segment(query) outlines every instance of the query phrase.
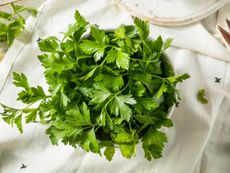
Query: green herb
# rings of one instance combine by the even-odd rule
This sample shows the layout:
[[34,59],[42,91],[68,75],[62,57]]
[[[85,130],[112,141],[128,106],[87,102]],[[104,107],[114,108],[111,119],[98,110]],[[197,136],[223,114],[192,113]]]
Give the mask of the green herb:
[[48,126],[47,132],[53,144],[58,144],[59,140],[65,144],[82,147],[86,151],[101,154],[101,149],[105,148],[103,153],[108,160],[112,160],[115,151],[115,147],[118,147],[124,157],[129,159],[136,154],[136,145],[141,142],[144,150],[145,156],[148,160],[161,157],[164,144],[167,140],[166,135],[159,130],[163,126],[170,127],[174,124],[167,116],[169,108],[175,104],[177,100],[177,93],[176,84],[188,78],[189,74],[175,75],[172,67],[163,51],[169,47],[172,40],[169,39],[164,42],[160,36],[156,40],[149,38],[149,23],[134,17],[134,25],[122,25],[118,28],[112,31],[105,31],[94,25],[89,25],[87,21],[76,11],[75,15],[76,23],[70,26],[68,31],[64,35],[62,41],[55,37],[49,37],[39,42],[39,48],[45,54],[38,56],[45,70],[44,74],[49,88],[49,90],[46,95],[41,86],[31,87],[25,75],[14,73],[14,85],[23,89],[18,95],[17,100],[21,101],[27,105],[24,109],[17,109],[2,105],[5,111],[1,113],[4,120],[9,124],[16,125],[22,133],[22,120],[25,119],[26,123],[39,122]]
[[37,14],[37,10],[18,5],[11,4],[11,5],[13,12],[11,13],[0,11],[0,42],[6,42],[8,47],[10,47],[12,44],[15,38],[19,36],[24,29],[25,27],[25,19],[20,14],[26,11],[30,13],[34,16],[38,15]]
[[200,89],[197,94],[197,99],[200,103],[205,104],[209,103],[208,102],[207,95],[205,89]]

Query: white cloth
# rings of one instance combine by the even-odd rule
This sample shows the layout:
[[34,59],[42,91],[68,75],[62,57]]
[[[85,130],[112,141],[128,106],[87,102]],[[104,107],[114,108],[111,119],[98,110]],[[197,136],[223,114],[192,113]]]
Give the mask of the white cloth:
[[[188,72],[192,77],[179,86],[181,91],[182,100],[172,116],[174,127],[169,129],[164,129],[168,135],[169,140],[165,148],[163,158],[149,162],[144,158],[141,146],[138,146],[136,157],[129,160],[124,159],[118,150],[112,161],[108,162],[105,158],[91,153],[87,153],[80,148],[76,149],[62,144],[55,146],[51,144],[45,132],[46,127],[36,124],[24,125],[24,134],[21,135],[16,128],[12,128],[0,119],[0,173],[94,173],[107,173],[111,172],[116,173],[230,173],[230,167],[230,78],[230,55],[223,45],[208,32],[200,22],[189,26],[178,28],[166,28],[155,26],[151,26],[151,36],[155,38],[159,33],[165,38],[170,37],[174,38],[173,47],[168,50],[168,54],[172,62],[175,69],[178,74]],[[125,12],[116,7],[111,0],[70,0],[66,1],[60,0],[50,0],[43,3],[40,9],[40,13],[36,19],[29,18],[27,26],[27,33],[30,33],[26,40],[16,40],[8,52],[0,66],[0,102],[15,107],[23,107],[16,100],[18,90],[12,85],[12,71],[24,72],[29,78],[29,82],[33,85],[41,85],[47,88],[42,72],[42,68],[37,58],[40,53],[36,41],[39,38],[44,38],[50,35],[62,36],[59,32],[67,30],[68,25],[74,21],[73,15],[76,8],[92,23],[95,23],[105,29],[116,27],[123,23],[132,23],[131,17]],[[208,94],[209,104],[205,105],[198,102],[196,98],[196,93],[201,88],[205,88]],[[215,83],[215,77],[221,78],[221,83]],[[22,164],[26,164],[26,168],[20,169]]]

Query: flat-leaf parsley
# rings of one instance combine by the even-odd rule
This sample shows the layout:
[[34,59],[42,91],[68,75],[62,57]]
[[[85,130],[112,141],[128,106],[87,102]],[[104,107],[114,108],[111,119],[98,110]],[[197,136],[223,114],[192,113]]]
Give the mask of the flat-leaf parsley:
[[[103,153],[108,160],[112,160],[116,147],[118,147],[124,157],[129,159],[136,154],[136,144],[142,143],[146,159],[150,160],[161,157],[164,144],[167,140],[166,135],[159,130],[163,126],[170,127],[174,124],[167,116],[169,108],[177,102],[177,94],[176,84],[188,78],[189,74],[175,75],[172,67],[165,55],[164,50],[168,48],[172,40],[169,39],[164,42],[160,36],[156,40],[149,38],[149,23],[134,17],[134,25],[122,25],[116,29],[111,31],[104,31],[95,25],[91,25],[76,11],[75,15],[76,23],[70,26],[68,31],[64,34],[64,38],[61,40],[55,37],[49,37],[39,42],[39,48],[44,54],[38,56],[45,70],[44,74],[49,88],[49,95],[46,94],[41,86],[31,87],[28,82],[27,77],[23,74],[14,73],[14,85],[23,89],[18,95],[17,100],[21,101],[27,105],[25,108],[21,109],[12,108],[2,104],[4,110],[1,114],[4,120],[9,124],[15,124],[22,133],[22,122],[25,118],[26,123],[39,122],[48,126],[46,133],[50,138],[53,144],[57,144],[59,140],[65,144],[82,147],[86,151],[101,154],[101,149],[105,148]],[[34,106],[35,102],[38,107]]]

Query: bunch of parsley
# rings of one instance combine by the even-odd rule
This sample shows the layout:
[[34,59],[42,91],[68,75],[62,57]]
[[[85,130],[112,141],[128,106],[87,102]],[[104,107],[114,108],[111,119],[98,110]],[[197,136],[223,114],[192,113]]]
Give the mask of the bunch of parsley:
[[10,47],[12,44],[15,38],[19,36],[22,31],[24,31],[25,25],[25,20],[21,15],[22,13],[26,11],[35,16],[37,15],[37,10],[32,8],[28,8],[23,6],[18,5],[14,5],[13,2],[11,5],[13,12],[11,13],[0,11],[0,42],[6,42],[8,47]]
[[45,54],[38,56],[45,70],[44,74],[49,87],[49,95],[45,94],[41,86],[33,87],[30,86],[25,75],[14,73],[14,84],[23,89],[18,95],[17,100],[21,101],[27,105],[24,109],[17,109],[6,106],[2,104],[4,110],[1,114],[4,120],[9,124],[15,124],[21,132],[23,132],[22,121],[25,118],[26,123],[39,122],[47,125],[48,128],[46,132],[54,145],[60,141],[73,147],[80,146],[86,151],[101,154],[101,149],[104,148],[104,154],[108,160],[111,160],[115,152],[115,148],[118,147],[125,158],[130,158],[136,154],[136,145],[141,142],[144,150],[145,156],[148,160],[161,157],[164,144],[167,140],[166,135],[159,130],[163,126],[170,127],[174,124],[167,116],[168,110],[177,100],[177,93],[176,84],[188,78],[189,74],[177,75],[176,76],[171,65],[163,52],[169,47],[172,40],[169,39],[163,42],[161,36],[154,40],[149,37],[149,23],[134,17],[134,25],[122,25],[117,29],[110,31],[105,31],[99,28],[95,25],[90,25],[76,10],[75,15],[76,23],[70,26],[62,41],[55,37],[49,37],[39,42],[39,48]]

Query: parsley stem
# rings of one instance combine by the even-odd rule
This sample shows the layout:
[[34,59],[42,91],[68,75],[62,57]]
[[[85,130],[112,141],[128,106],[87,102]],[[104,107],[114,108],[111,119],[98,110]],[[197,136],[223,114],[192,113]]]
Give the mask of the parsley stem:
[[0,103],[0,105],[4,108],[8,108],[15,111],[15,114],[11,115],[14,117],[19,114],[24,114],[28,108],[29,108],[34,104],[39,102],[40,100],[40,104],[37,106],[38,107],[33,109],[38,109],[42,103],[44,103],[47,98],[51,96],[47,96],[42,99],[38,100],[37,100],[29,104],[25,107],[20,109],[13,108],[8,106],[4,106],[6,105]]
[[163,80],[165,80],[165,78],[161,77],[156,75],[150,74],[152,77],[157,78]]
[[140,59],[130,58],[130,60],[135,61],[137,61],[147,63],[155,62],[155,60],[154,60],[150,61],[152,60],[148,61],[150,59],[146,60]]
[[49,124],[48,120],[47,122],[41,121],[32,121],[32,123],[36,123],[49,125],[47,124]]
[[138,134],[148,126],[145,124],[141,126],[138,130]]
[[102,68],[104,64],[106,61],[107,57],[106,56],[99,66],[98,66],[95,68],[100,67],[100,75],[102,72]]
[[152,77],[160,79],[165,83],[169,83],[169,81],[167,80],[169,77],[166,78],[162,77],[156,75],[150,74]]
[[45,102],[46,99],[52,96],[47,96],[39,100],[37,100],[31,103],[25,107],[21,109],[18,110],[22,110],[22,111],[30,107],[34,104],[39,102],[40,100],[40,103],[38,107],[40,107],[40,105],[44,102]]
[[97,126],[95,130],[95,134],[100,127],[101,126],[99,126]]
[[0,102],[0,106],[3,108],[7,108],[12,109],[17,111],[21,109],[19,109],[13,108],[5,105],[1,103]]
[[121,93],[129,86],[130,82],[130,80],[129,80],[124,88],[115,94],[115,96],[116,96]]
[[128,73],[124,73],[124,74],[121,75],[124,76],[128,75]]
[[144,45],[149,49],[147,50],[152,51],[148,44],[147,44],[145,40],[142,40],[143,45]]

